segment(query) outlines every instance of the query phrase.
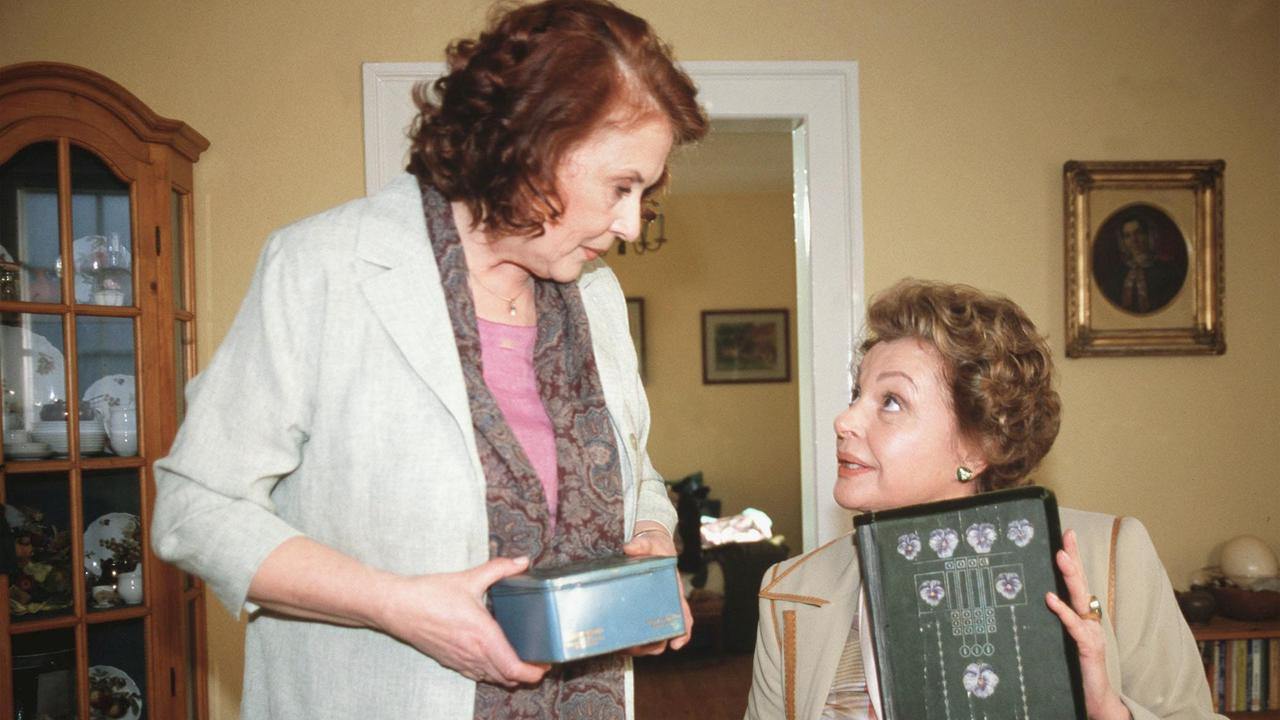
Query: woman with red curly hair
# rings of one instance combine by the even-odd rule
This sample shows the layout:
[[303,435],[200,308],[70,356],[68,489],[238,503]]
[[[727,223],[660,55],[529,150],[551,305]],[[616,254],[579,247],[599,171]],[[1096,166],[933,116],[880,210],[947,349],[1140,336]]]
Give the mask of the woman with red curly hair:
[[[968,286],[905,280],[873,299],[851,404],[835,420],[837,443],[835,500],[853,511],[880,511],[1022,485],[1054,443],[1059,428],[1060,398],[1052,386],[1053,366],[1049,347],[1025,313],[1012,301]],[[1077,644],[1087,713],[1093,719],[1215,718],[1199,655],[1145,527],[1136,520],[1062,508],[1063,548],[1055,559],[1070,597],[1049,594],[1044,600]],[[879,694],[860,591],[861,579],[852,535],[846,535],[809,553],[780,563],[766,573],[760,594],[760,619],[747,719],[864,720],[878,716]],[[958,544],[955,532],[930,538],[930,547]]]
[[[161,556],[202,577],[231,612],[249,611],[242,718],[623,718],[630,703],[627,658],[613,655],[555,667],[522,663],[484,606],[484,593],[496,581],[524,570],[623,553],[673,555],[674,511],[646,452],[649,418],[619,283],[600,259],[618,242],[638,238],[647,199],[664,184],[671,147],[699,139],[708,127],[693,85],[646,21],[602,0],[550,0],[498,10],[485,31],[448,47],[448,73],[431,87],[418,87],[409,172],[378,193],[289,226],[271,237],[236,323],[193,389],[188,413],[170,454],[156,464],[157,499],[151,540]],[[662,652],[663,643],[632,652]]]

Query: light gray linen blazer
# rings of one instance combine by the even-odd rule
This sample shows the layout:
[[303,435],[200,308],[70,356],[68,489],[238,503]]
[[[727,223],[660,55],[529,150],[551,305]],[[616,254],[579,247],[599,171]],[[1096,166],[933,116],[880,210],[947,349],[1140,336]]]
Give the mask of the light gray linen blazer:
[[[857,608],[861,581],[853,535],[849,533],[809,553],[775,565],[765,574],[760,595],[760,617],[746,720],[797,719],[817,720],[821,717]],[[1144,525],[1134,518],[1123,518],[1116,541],[1115,618],[1105,609],[1102,618],[1108,676],[1135,720],[1226,720],[1213,712],[1207,681],[1195,641],[1177,606],[1173,590]],[[1114,516],[1064,508],[1060,510],[1062,530],[1075,529],[1090,589],[1106,602]],[[792,626],[793,642],[786,641],[788,624]],[[790,674],[794,687],[787,687]]]
[[[452,573],[489,560],[485,478],[479,461],[462,371],[415,178],[405,174],[371,197],[353,201],[279,230],[268,242],[238,316],[210,364],[188,387],[188,412],[169,455],[155,463],[157,490],[151,541],[160,557],[202,577],[228,610],[249,609],[242,720],[342,718],[472,718],[474,683],[405,644],[378,632],[257,614],[245,594],[260,563],[284,540],[303,534],[380,569],[405,574]],[[579,280],[602,384],[620,453],[627,535],[638,517],[674,527],[675,513],[645,450],[650,418],[629,331],[624,297],[612,272],[597,262]]]

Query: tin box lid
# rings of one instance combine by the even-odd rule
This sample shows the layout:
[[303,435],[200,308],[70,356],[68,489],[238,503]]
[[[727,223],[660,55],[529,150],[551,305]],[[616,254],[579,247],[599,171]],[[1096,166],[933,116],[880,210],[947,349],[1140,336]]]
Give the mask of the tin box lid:
[[536,568],[525,573],[500,580],[489,589],[491,594],[517,593],[538,590],[553,590],[562,588],[602,582],[618,577],[650,573],[668,568],[675,568],[676,557],[646,557],[612,556],[552,567]]

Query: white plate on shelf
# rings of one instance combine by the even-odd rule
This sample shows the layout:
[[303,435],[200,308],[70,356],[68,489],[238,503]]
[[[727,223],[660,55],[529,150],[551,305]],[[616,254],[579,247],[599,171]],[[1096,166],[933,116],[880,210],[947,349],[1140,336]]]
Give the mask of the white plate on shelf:
[[80,441],[80,450],[81,454],[98,454],[105,453],[106,439],[105,435],[93,436],[82,435]]
[[68,440],[65,421],[42,421],[37,423],[37,427],[31,431],[31,436],[35,442],[46,444],[54,453],[64,455],[68,452]]
[[63,353],[44,336],[21,326],[0,325],[0,344],[3,348],[2,362],[5,387],[14,389],[21,393],[20,401],[38,416],[39,406],[50,401],[65,399],[65,359]]
[[136,379],[134,375],[124,374],[111,374],[103,377],[89,385],[82,395],[82,402],[91,404],[100,415],[104,423],[108,420],[111,407],[117,406],[121,407],[136,406]]
[[24,460],[41,459],[49,456],[52,452],[51,448],[46,443],[40,442],[25,442],[19,443],[5,444],[4,449],[5,456],[16,460]]
[[101,561],[108,559],[117,560],[116,554],[100,543],[105,540],[123,541],[132,524],[134,538],[141,542],[140,518],[130,513],[115,512],[102,515],[89,524],[84,534],[84,554],[86,568],[92,568],[93,575],[101,575]]
[[[137,685],[128,674],[116,667],[107,665],[96,665],[89,668],[91,699],[90,716],[91,720],[108,720],[108,718],[117,718],[121,720],[136,720],[140,717],[144,699],[141,694]],[[126,711],[121,715],[108,714],[103,708],[92,706],[93,690],[111,693],[112,699],[124,704]],[[136,702],[136,709],[134,704],[131,700]]]

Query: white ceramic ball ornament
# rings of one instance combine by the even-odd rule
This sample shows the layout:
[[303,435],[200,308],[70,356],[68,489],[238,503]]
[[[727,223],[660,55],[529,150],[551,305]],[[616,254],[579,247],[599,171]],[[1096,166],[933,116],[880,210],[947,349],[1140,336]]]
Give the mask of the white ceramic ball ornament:
[[1280,564],[1274,551],[1260,538],[1250,535],[1239,535],[1223,544],[1221,554],[1221,568],[1223,573],[1239,586],[1247,586],[1257,579],[1280,576]]

